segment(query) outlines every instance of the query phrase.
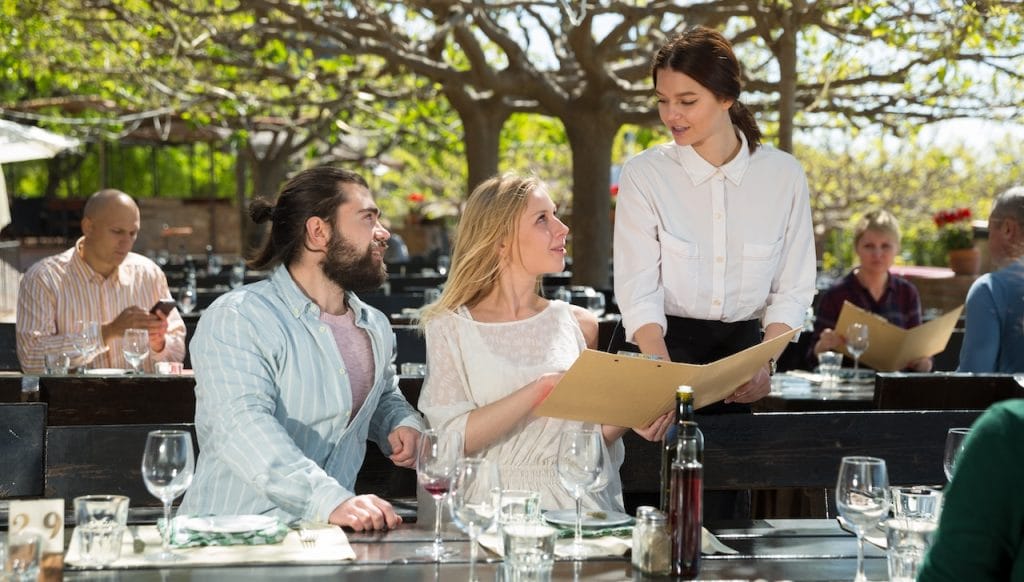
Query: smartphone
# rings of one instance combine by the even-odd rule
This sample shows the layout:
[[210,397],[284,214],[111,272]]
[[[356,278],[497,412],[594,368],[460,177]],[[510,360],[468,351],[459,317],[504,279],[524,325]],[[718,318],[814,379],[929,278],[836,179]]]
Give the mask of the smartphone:
[[150,313],[155,314],[158,312],[162,312],[164,316],[168,316],[172,309],[176,308],[176,302],[167,298],[166,300],[160,300],[151,308]]

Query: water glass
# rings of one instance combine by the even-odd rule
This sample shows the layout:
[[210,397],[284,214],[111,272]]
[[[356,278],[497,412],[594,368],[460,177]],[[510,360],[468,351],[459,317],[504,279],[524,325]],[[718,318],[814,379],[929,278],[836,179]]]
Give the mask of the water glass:
[[891,487],[893,509],[895,517],[900,518],[922,520],[938,522],[942,506],[942,492],[932,487],[922,486],[915,486],[911,487]]
[[824,378],[824,382],[832,387],[837,384],[842,363],[843,355],[840,353],[832,351],[826,351],[818,354],[819,368],[819,372]]
[[39,574],[43,539],[35,530],[24,530],[16,533],[8,533],[3,573],[10,575],[10,580],[33,581],[37,580]]
[[76,526],[74,532],[77,539],[82,564],[101,568],[114,562],[120,557],[123,538],[126,528],[129,505],[129,498],[121,495],[89,495],[74,498],[74,506]]
[[888,519],[885,523],[887,535],[887,550],[889,581],[894,582],[912,582],[917,579],[917,574],[931,545],[937,526],[936,522],[929,520],[898,518]]
[[944,473],[948,481],[951,481],[955,470],[956,463],[966,444],[966,439],[971,429],[964,427],[949,428],[945,443],[943,463]]
[[65,352],[54,352],[44,354],[44,363],[46,374],[51,375],[66,375],[70,366],[70,356]]
[[131,328],[126,330],[123,335],[123,339],[122,348],[125,359],[132,368],[132,373],[137,374],[141,373],[141,368],[145,359],[149,354],[149,335],[147,329]]
[[536,523],[541,521],[540,501],[540,493],[536,491],[509,489],[501,489],[497,516],[498,530],[504,540],[504,529],[508,526],[515,524],[521,524]]
[[503,542],[504,555],[512,582],[539,581],[550,580],[555,555],[554,551],[558,530],[543,523],[512,523],[503,528],[504,533]]

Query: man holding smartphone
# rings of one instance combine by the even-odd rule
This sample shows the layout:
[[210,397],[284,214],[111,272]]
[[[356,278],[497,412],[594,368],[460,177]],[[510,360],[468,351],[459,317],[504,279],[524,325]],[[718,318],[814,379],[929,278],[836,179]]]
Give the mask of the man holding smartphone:
[[[86,203],[82,223],[83,236],[67,251],[44,259],[32,266],[24,276],[19,289],[16,327],[18,356],[24,373],[41,373],[44,368],[44,355],[48,353],[79,353],[72,334],[79,331],[83,322],[96,321],[99,325],[99,354],[92,359],[93,367],[129,368],[121,349],[125,329],[138,328],[148,330],[150,352],[145,365],[150,372],[155,361],[183,362],[185,353],[185,324],[176,309],[158,310],[160,300],[169,300],[170,294],[165,276],[159,266],[144,256],[131,252],[140,228],[140,212],[134,200],[122,191],[106,189],[93,194]],[[80,356],[72,364],[81,365],[85,358]]]

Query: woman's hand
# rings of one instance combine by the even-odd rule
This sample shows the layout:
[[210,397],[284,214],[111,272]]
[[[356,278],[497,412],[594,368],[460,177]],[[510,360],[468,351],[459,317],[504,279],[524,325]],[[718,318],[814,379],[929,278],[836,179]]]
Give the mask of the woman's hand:
[[768,363],[756,372],[750,381],[740,387],[723,401],[726,403],[751,403],[761,399],[769,394],[771,387]]
[[638,434],[645,439],[654,442],[660,442],[664,437],[668,429],[674,421],[675,417],[675,410],[670,410],[656,419],[646,427],[632,429]]
[[931,371],[933,367],[933,361],[931,357],[924,357],[909,362],[906,367],[916,372],[926,373]]

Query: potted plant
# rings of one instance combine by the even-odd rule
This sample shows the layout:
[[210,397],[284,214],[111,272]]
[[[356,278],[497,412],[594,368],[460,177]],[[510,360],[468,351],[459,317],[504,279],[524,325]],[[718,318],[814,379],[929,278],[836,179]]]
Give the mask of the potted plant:
[[938,243],[946,252],[949,266],[957,275],[977,275],[980,269],[980,253],[974,245],[973,229],[971,223],[971,212],[969,208],[958,208],[938,211],[933,217],[938,231]]

